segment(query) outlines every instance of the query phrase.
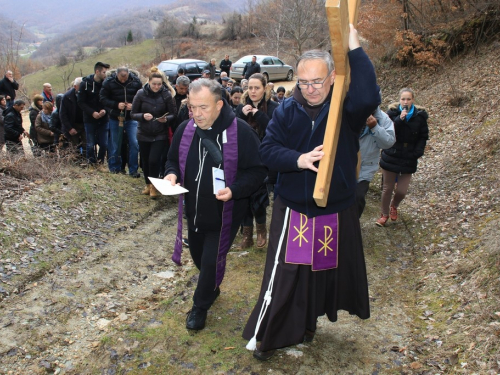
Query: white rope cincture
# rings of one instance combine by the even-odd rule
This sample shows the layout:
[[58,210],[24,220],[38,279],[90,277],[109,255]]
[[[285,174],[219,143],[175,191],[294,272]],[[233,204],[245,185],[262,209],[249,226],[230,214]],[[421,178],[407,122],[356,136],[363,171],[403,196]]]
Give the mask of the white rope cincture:
[[251,339],[246,346],[246,349],[253,351],[257,348],[257,341],[256,337],[263,319],[266,313],[267,309],[271,302],[272,298],[272,291],[277,267],[279,260],[279,256],[286,231],[289,213],[289,209],[287,206],[282,232],[280,236],[278,247],[276,251],[276,255],[274,265],[269,284],[264,297],[264,301],[261,307],[255,330],[254,335]]

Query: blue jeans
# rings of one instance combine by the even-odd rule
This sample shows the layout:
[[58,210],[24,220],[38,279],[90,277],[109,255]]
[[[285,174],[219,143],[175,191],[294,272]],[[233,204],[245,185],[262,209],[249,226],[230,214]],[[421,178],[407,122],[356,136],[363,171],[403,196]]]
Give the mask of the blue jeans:
[[[106,153],[108,145],[108,134],[109,128],[108,123],[104,124],[85,123],[86,141],[86,151],[87,159],[89,163],[93,164],[97,162],[103,163]],[[98,150],[97,161],[95,154],[95,147],[96,143],[99,147],[99,152]]]
[[138,153],[137,128],[138,124],[136,120],[125,120],[122,127],[119,126],[119,121],[111,118],[109,120],[109,127],[110,139],[108,143],[108,164],[110,172],[120,172],[121,170],[122,159],[121,154],[121,148],[124,130],[128,138],[129,146],[129,157],[128,161],[129,173],[131,175],[136,174],[138,169]]

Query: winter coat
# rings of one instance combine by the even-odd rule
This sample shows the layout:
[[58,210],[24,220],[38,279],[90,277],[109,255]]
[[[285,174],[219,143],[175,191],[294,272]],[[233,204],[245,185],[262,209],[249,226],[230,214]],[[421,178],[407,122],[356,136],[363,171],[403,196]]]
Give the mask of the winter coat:
[[[143,87],[137,73],[133,71],[129,71],[129,75],[128,79],[125,83],[121,83],[117,78],[116,71],[108,71],[109,75],[104,81],[100,93],[100,100],[101,102],[107,110],[111,119],[118,120],[121,111],[118,107],[119,103],[132,103],[134,98],[138,91]],[[124,110],[125,114],[125,120],[130,120],[130,111]]]
[[9,106],[3,113],[4,119],[5,140],[17,143],[19,143],[19,139],[20,135],[24,133],[24,129],[22,123],[22,115],[13,108],[15,107]]
[[35,123],[37,138],[39,144],[52,144],[54,141],[54,135],[50,128],[51,125],[50,122],[44,122],[42,118],[42,112],[40,112],[36,118]]
[[[263,98],[257,107],[259,109],[255,115],[245,115],[242,110],[245,105],[249,104],[255,107],[253,103],[248,94],[247,90],[242,97],[242,102],[237,107],[235,113],[237,117],[243,119],[249,124],[254,121],[249,121],[249,117],[253,117],[256,124],[251,124],[252,128],[256,131],[261,141],[264,137],[267,126],[272,117],[274,111],[278,106],[279,104],[271,100],[269,93],[265,93]],[[264,113],[261,109],[265,101],[267,105],[267,111]]]
[[108,124],[109,118],[108,113],[104,116],[98,119],[93,118],[93,112],[99,112],[103,109],[106,109],[100,100],[100,93],[103,81],[99,82],[94,81],[94,73],[82,79],[77,96],[77,102],[83,112],[83,117],[84,123],[88,123],[104,125]]
[[[201,144],[200,137],[195,132],[187,157],[185,170],[184,187],[190,191],[185,194],[185,210],[189,228],[204,231],[220,231],[222,224],[222,214],[223,202],[216,199],[213,193],[213,177],[212,167],[219,167],[209,155],[204,156],[199,154],[204,148]],[[255,132],[242,119],[237,119],[238,155],[237,173],[235,182],[230,186],[234,202],[233,215],[233,225],[240,226],[246,212],[248,204],[248,197],[258,189],[266,174],[266,169],[258,155],[259,140]],[[235,117],[235,115],[225,100],[221,111],[210,130],[202,130],[206,135],[218,143],[220,149],[224,152],[223,132],[230,126]],[[174,135],[165,167],[165,175],[176,174],[178,182],[180,177],[179,160],[179,146],[185,129],[189,121],[185,121],[179,127]],[[224,169],[224,164],[219,168]]]
[[51,130],[55,133],[59,135],[62,134],[62,126],[60,118],[60,108],[62,99],[64,95],[59,93],[56,97],[56,109],[52,112],[51,117]]
[[427,122],[428,115],[424,108],[415,106],[414,114],[409,121],[401,120],[400,116],[399,103],[394,103],[390,105],[387,113],[394,123],[396,138],[395,144],[391,147],[382,151],[380,163],[381,168],[394,173],[409,174],[415,173],[417,169],[418,159],[423,156],[426,144],[429,134]]
[[35,121],[41,110],[41,109],[36,106],[34,102],[33,102],[29,109],[30,128],[29,132],[30,138],[34,143],[36,143],[38,138],[37,135]]
[[[174,99],[171,97],[175,91],[170,87],[163,85],[158,93],[153,92],[147,83],[143,89],[139,90],[135,96],[132,104],[131,117],[133,120],[138,121],[137,136],[137,141],[148,142],[153,142],[159,140],[168,140],[169,127],[174,128],[171,130],[175,132],[177,112]],[[168,112],[170,114],[166,117],[168,122],[164,123],[154,120],[147,121],[143,118],[145,113],[149,113],[155,117],[159,117]]]
[[232,62],[229,60],[227,60],[223,59],[220,63],[220,70],[226,72],[230,77],[230,69],[232,65]]
[[69,131],[73,128],[75,124],[83,124],[83,113],[80,107],[78,106],[76,92],[75,88],[72,88],[63,95],[60,108],[59,115],[62,127],[62,131],[69,140],[70,136]]
[[380,153],[381,149],[386,149],[392,146],[395,141],[395,136],[394,125],[391,119],[378,107],[373,115],[377,121],[377,123],[371,130],[366,126],[362,129],[359,141],[360,145],[361,159],[362,159],[360,171],[358,178],[358,182],[363,181],[371,181],[375,173],[378,171],[379,167]]
[[309,169],[303,170],[299,169],[297,163],[299,156],[312,150],[323,143],[333,87],[324,103],[314,107],[318,111],[315,120],[311,118],[305,108],[307,104],[300,91],[296,89],[293,97],[285,101],[276,108],[266,130],[266,134],[260,147],[260,154],[263,162],[268,168],[279,172],[278,181],[275,187],[275,192],[289,208],[312,217],[340,212],[355,204],[357,155],[359,148],[359,134],[368,117],[380,103],[380,96],[373,65],[361,47],[348,52],[351,74],[351,82],[343,104],[341,125],[331,184],[326,208],[317,206],[313,198],[313,194],[317,173]]
[[14,80],[12,83],[5,75],[4,77],[1,81],[0,79],[0,95],[4,95],[5,97],[10,96],[10,103],[13,103],[15,99],[16,95],[16,90],[20,89],[19,88],[19,84]]
[[256,63],[249,62],[245,65],[242,75],[243,73],[243,75],[245,79],[249,79],[250,76],[255,73],[260,73],[261,70],[260,65],[259,63],[255,62]]
[[203,70],[209,70],[210,72],[210,79],[215,79],[216,73],[216,66],[211,64],[212,63],[208,63],[204,68]]

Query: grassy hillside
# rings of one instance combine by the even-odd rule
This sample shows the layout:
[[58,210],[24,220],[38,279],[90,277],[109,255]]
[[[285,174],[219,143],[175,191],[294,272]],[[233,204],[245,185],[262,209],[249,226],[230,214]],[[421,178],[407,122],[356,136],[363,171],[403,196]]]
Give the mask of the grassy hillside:
[[[143,63],[153,59],[157,54],[156,50],[157,48],[154,40],[147,40],[139,44],[126,46],[117,49],[113,49],[75,64],[73,72],[70,76],[70,81],[79,76],[85,76],[92,73],[94,64],[98,61],[101,61],[110,64],[112,68],[125,65],[131,68],[136,68]],[[67,74],[71,69],[71,64],[64,66],[53,66],[22,78],[21,81],[25,88],[25,91],[31,99],[34,94],[41,92],[43,83],[50,82],[52,85],[54,93],[58,93],[65,92],[67,88],[63,84],[62,76]]]

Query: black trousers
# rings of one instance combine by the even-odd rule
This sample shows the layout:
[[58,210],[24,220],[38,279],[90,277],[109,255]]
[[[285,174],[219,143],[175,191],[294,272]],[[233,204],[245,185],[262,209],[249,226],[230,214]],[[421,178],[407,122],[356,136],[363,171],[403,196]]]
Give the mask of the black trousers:
[[[220,235],[220,231],[195,232],[194,230],[188,228],[188,239],[191,256],[196,266],[200,271],[198,282],[193,298],[194,305],[202,309],[208,310],[211,306],[217,297],[216,290],[216,268],[218,251]],[[233,241],[239,227],[234,224],[231,229],[231,242]]]
[[160,178],[163,173],[164,165],[165,164],[169,148],[168,140],[160,140],[152,142],[138,141],[139,146],[139,150],[141,157],[141,165],[144,175],[145,183],[150,184],[148,177]]
[[361,217],[365,207],[366,203],[366,195],[369,189],[369,187],[370,181],[362,180],[357,183],[356,192],[356,203],[358,210],[359,218]]

